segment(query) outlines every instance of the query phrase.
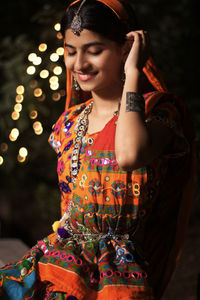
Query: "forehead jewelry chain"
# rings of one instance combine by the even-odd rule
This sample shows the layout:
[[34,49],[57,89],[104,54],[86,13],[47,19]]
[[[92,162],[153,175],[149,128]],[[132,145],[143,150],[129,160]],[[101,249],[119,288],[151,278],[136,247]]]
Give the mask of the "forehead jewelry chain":
[[85,135],[87,131],[88,125],[88,116],[92,109],[93,103],[93,101],[91,101],[89,105],[84,109],[79,118],[76,131],[76,137],[74,143],[74,147],[72,152],[71,165],[71,177],[72,183],[75,183],[76,182],[76,178],[78,174],[79,170],[79,156],[82,144],[82,140]]
[[80,11],[83,5],[86,1],[87,0],[83,0],[80,5],[77,11],[78,12],[76,12],[71,24],[71,29],[74,34],[78,36],[79,36],[82,30],[83,30],[82,25],[82,20],[79,14]]

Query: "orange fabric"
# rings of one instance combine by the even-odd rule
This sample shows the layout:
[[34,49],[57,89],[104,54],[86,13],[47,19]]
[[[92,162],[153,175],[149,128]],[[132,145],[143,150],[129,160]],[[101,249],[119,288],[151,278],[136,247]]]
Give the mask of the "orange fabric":
[[167,92],[168,90],[166,85],[152,57],[150,57],[147,61],[143,69],[143,71],[149,81],[156,90],[162,92]]
[[[120,288],[116,286],[111,287],[107,286],[101,292],[97,292],[87,287],[81,279],[76,273],[71,272],[67,272],[62,268],[51,264],[47,267],[44,263],[39,263],[38,268],[40,276],[40,281],[50,281],[53,285],[49,287],[49,291],[57,291],[69,294],[71,294],[79,299],[79,300],[84,298],[84,295],[89,300],[94,300],[92,299],[101,300],[107,300],[126,299],[129,292],[130,286],[120,286]],[[135,287],[135,298],[133,295],[130,299],[137,300],[153,300],[154,298],[150,291],[145,289],[141,287]]]

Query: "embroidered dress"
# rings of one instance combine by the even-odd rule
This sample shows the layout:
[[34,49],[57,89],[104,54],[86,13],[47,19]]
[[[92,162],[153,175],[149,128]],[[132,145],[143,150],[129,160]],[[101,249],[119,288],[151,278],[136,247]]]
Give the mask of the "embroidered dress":
[[90,135],[86,134],[82,141],[77,178],[74,184],[71,179],[71,156],[80,118],[91,101],[69,108],[64,112],[56,123],[49,139],[51,145],[58,154],[58,165],[57,169],[61,194],[61,206],[62,214],[69,212],[68,224],[69,234],[66,238],[61,238],[55,233],[40,241],[18,262],[8,265],[0,271],[1,279],[1,293],[0,299],[79,299],[97,300],[112,299],[157,299],[162,282],[169,268],[173,245],[176,241],[177,223],[178,215],[180,210],[181,192],[177,187],[180,180],[184,186],[188,178],[184,172],[191,148],[186,138],[180,102],[170,94],[155,91],[144,96],[146,101],[146,122],[155,122],[169,127],[173,132],[173,139],[166,152],[156,159],[149,165],[131,172],[125,172],[119,168],[115,156],[114,145],[117,116],[113,117],[100,132]]

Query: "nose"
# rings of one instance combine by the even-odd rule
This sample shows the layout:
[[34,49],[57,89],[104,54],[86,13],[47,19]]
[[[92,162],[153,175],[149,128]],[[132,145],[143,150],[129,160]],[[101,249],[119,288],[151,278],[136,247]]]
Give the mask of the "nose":
[[87,69],[88,67],[88,63],[84,54],[85,53],[80,52],[78,53],[77,54],[75,60],[74,66],[74,70],[77,71],[83,71]]

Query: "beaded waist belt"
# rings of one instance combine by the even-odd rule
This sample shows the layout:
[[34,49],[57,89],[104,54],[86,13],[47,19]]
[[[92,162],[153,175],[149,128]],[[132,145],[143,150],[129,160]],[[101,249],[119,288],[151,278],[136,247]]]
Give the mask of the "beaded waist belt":
[[[91,233],[89,229],[83,225],[78,223],[77,222],[78,227],[78,231],[80,231],[80,233],[75,233],[71,226],[69,219],[67,219],[65,223],[64,229],[66,233],[66,236],[62,237],[68,239],[72,239],[76,241],[76,242],[80,244],[80,243],[93,242],[98,241],[101,239],[111,239],[116,241],[119,240],[123,239],[129,241],[129,239],[130,235],[128,233],[122,234],[118,234],[112,231],[114,230],[110,229],[108,233]],[[61,235],[60,235],[61,237],[63,236]]]

